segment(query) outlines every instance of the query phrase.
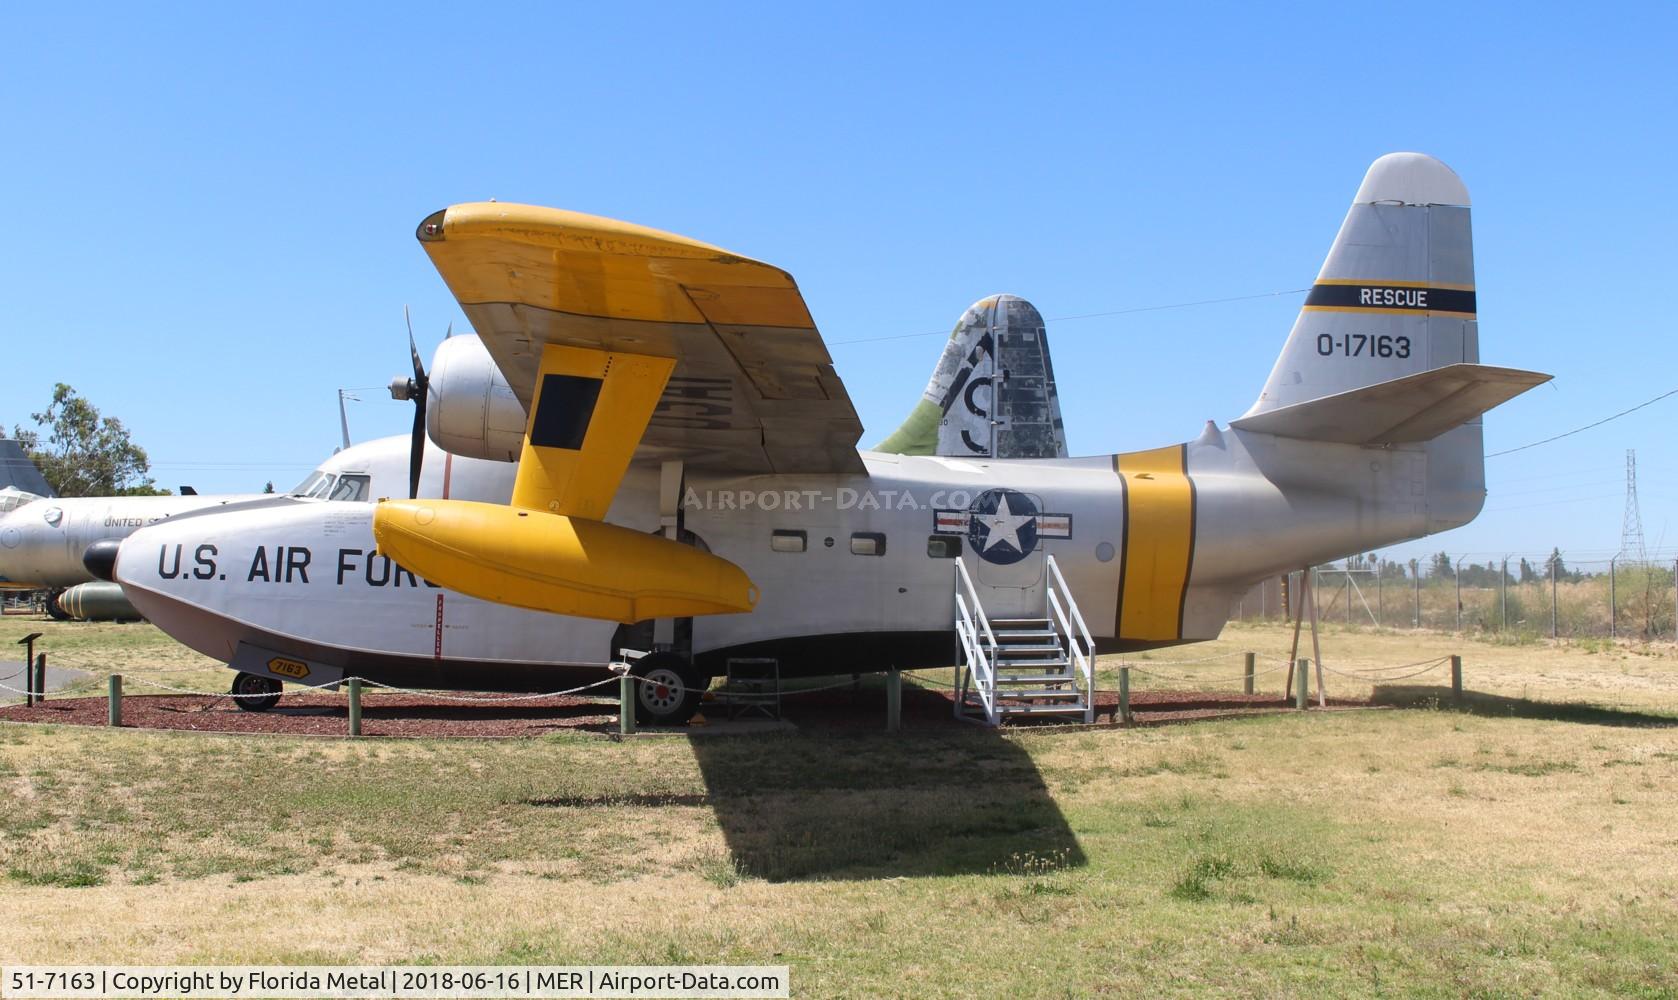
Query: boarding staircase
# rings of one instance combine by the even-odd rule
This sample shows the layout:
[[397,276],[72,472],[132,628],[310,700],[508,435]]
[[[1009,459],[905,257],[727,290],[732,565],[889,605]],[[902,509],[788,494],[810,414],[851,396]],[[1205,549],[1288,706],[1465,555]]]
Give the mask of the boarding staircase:
[[1094,643],[1052,554],[1046,558],[1043,617],[994,619],[988,618],[969,573],[961,560],[955,560],[955,626],[958,642],[956,717],[996,727],[1012,717],[1048,716],[1094,722]]

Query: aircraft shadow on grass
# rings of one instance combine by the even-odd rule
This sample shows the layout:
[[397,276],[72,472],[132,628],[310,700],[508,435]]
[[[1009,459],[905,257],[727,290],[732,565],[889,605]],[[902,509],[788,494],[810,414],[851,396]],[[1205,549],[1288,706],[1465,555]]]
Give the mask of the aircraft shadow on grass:
[[[623,805],[711,807],[735,868],[743,875],[774,881],[992,874],[1036,874],[1086,864],[1085,856],[1035,763],[1019,745],[991,729],[950,723],[950,702],[940,695],[905,686],[902,734],[886,734],[884,689],[866,684],[835,713],[804,711],[789,697],[785,715],[799,724],[798,731],[766,725],[763,733],[693,734],[687,739],[706,786],[705,793],[615,794],[599,798],[543,799],[531,805],[574,807]],[[823,729],[821,718],[835,718],[843,728]]]
[[[1603,726],[1661,728],[1678,727],[1678,717],[1578,703],[1544,702],[1464,690],[1458,710],[1479,716],[1569,722]],[[1434,706],[1451,707],[1452,692],[1448,686],[1426,685],[1383,685],[1376,688],[1370,700],[1375,704],[1410,708]]]

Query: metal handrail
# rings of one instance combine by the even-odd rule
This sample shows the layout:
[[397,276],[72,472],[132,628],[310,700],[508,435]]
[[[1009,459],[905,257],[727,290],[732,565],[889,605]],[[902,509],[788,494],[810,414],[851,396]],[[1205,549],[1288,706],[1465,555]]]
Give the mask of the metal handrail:
[[[958,593],[955,597],[957,610],[956,631],[986,714],[987,722],[996,723],[995,671],[985,647],[978,641],[977,626],[962,595]],[[958,692],[958,699],[955,706],[957,713],[961,714],[964,695]],[[976,600],[973,605],[983,619],[983,613]]]
[[1077,605],[1052,553],[1047,557],[1046,564],[1053,581],[1059,584],[1059,589],[1067,595],[1067,601],[1073,621],[1077,624],[1086,651],[1092,654],[1094,650],[1093,639]]
[[[956,571],[956,603],[960,622],[966,622],[965,648],[986,714],[987,722],[995,726],[998,718],[997,709],[996,674],[993,660],[999,644],[970,575],[962,561],[958,558],[954,563]],[[983,642],[978,632],[981,628],[983,633]],[[958,636],[963,631],[958,626]]]
[[[1046,562],[1049,578],[1045,591],[1050,609],[1054,612],[1060,626],[1066,632],[1067,642],[1073,654],[1073,665],[1084,675],[1085,715],[1086,722],[1093,722],[1095,704],[1093,670],[1093,642],[1086,624],[1052,554],[1047,556]],[[1066,612],[1055,592],[1057,585],[1066,596],[1065,603],[1079,629],[1079,636],[1073,636]],[[1081,636],[1083,643],[1076,641]]]
[[[971,601],[978,623],[982,626],[985,637],[991,649],[995,649],[998,643],[981,603],[974,584],[962,561],[958,558],[954,563],[957,573],[958,582]],[[958,589],[957,595],[958,601],[962,593]]]

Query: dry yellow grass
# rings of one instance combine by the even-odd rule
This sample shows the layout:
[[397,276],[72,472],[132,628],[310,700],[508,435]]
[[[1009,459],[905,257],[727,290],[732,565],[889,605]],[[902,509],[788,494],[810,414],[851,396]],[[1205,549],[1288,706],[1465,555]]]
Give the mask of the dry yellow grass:
[[[1144,730],[661,739],[621,743],[582,738],[497,743],[316,741],[0,727],[0,854],[7,918],[0,922],[0,962],[766,962],[793,966],[795,995],[1088,995],[1094,993],[1660,995],[1678,990],[1670,943],[1678,938],[1678,702],[1672,653],[1496,646],[1437,636],[1328,632],[1324,660],[1349,668],[1463,651],[1470,688],[1531,702],[1489,702],[1491,714],[1414,710],[1269,717]],[[1213,648],[1156,653],[1161,670],[1238,675],[1239,658],[1195,667],[1160,664],[1223,649],[1286,652],[1282,629],[1238,628]],[[1569,701],[1559,720],[1527,717]]]

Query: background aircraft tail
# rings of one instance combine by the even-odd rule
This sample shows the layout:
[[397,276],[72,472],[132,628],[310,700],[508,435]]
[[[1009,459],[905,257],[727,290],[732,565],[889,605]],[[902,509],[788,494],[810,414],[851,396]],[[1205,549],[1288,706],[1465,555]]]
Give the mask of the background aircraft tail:
[[962,457],[1039,458],[1067,457],[1066,440],[1042,314],[1029,302],[1014,295],[994,295],[971,305],[955,326],[922,397],[904,423],[873,450],[888,453]]

